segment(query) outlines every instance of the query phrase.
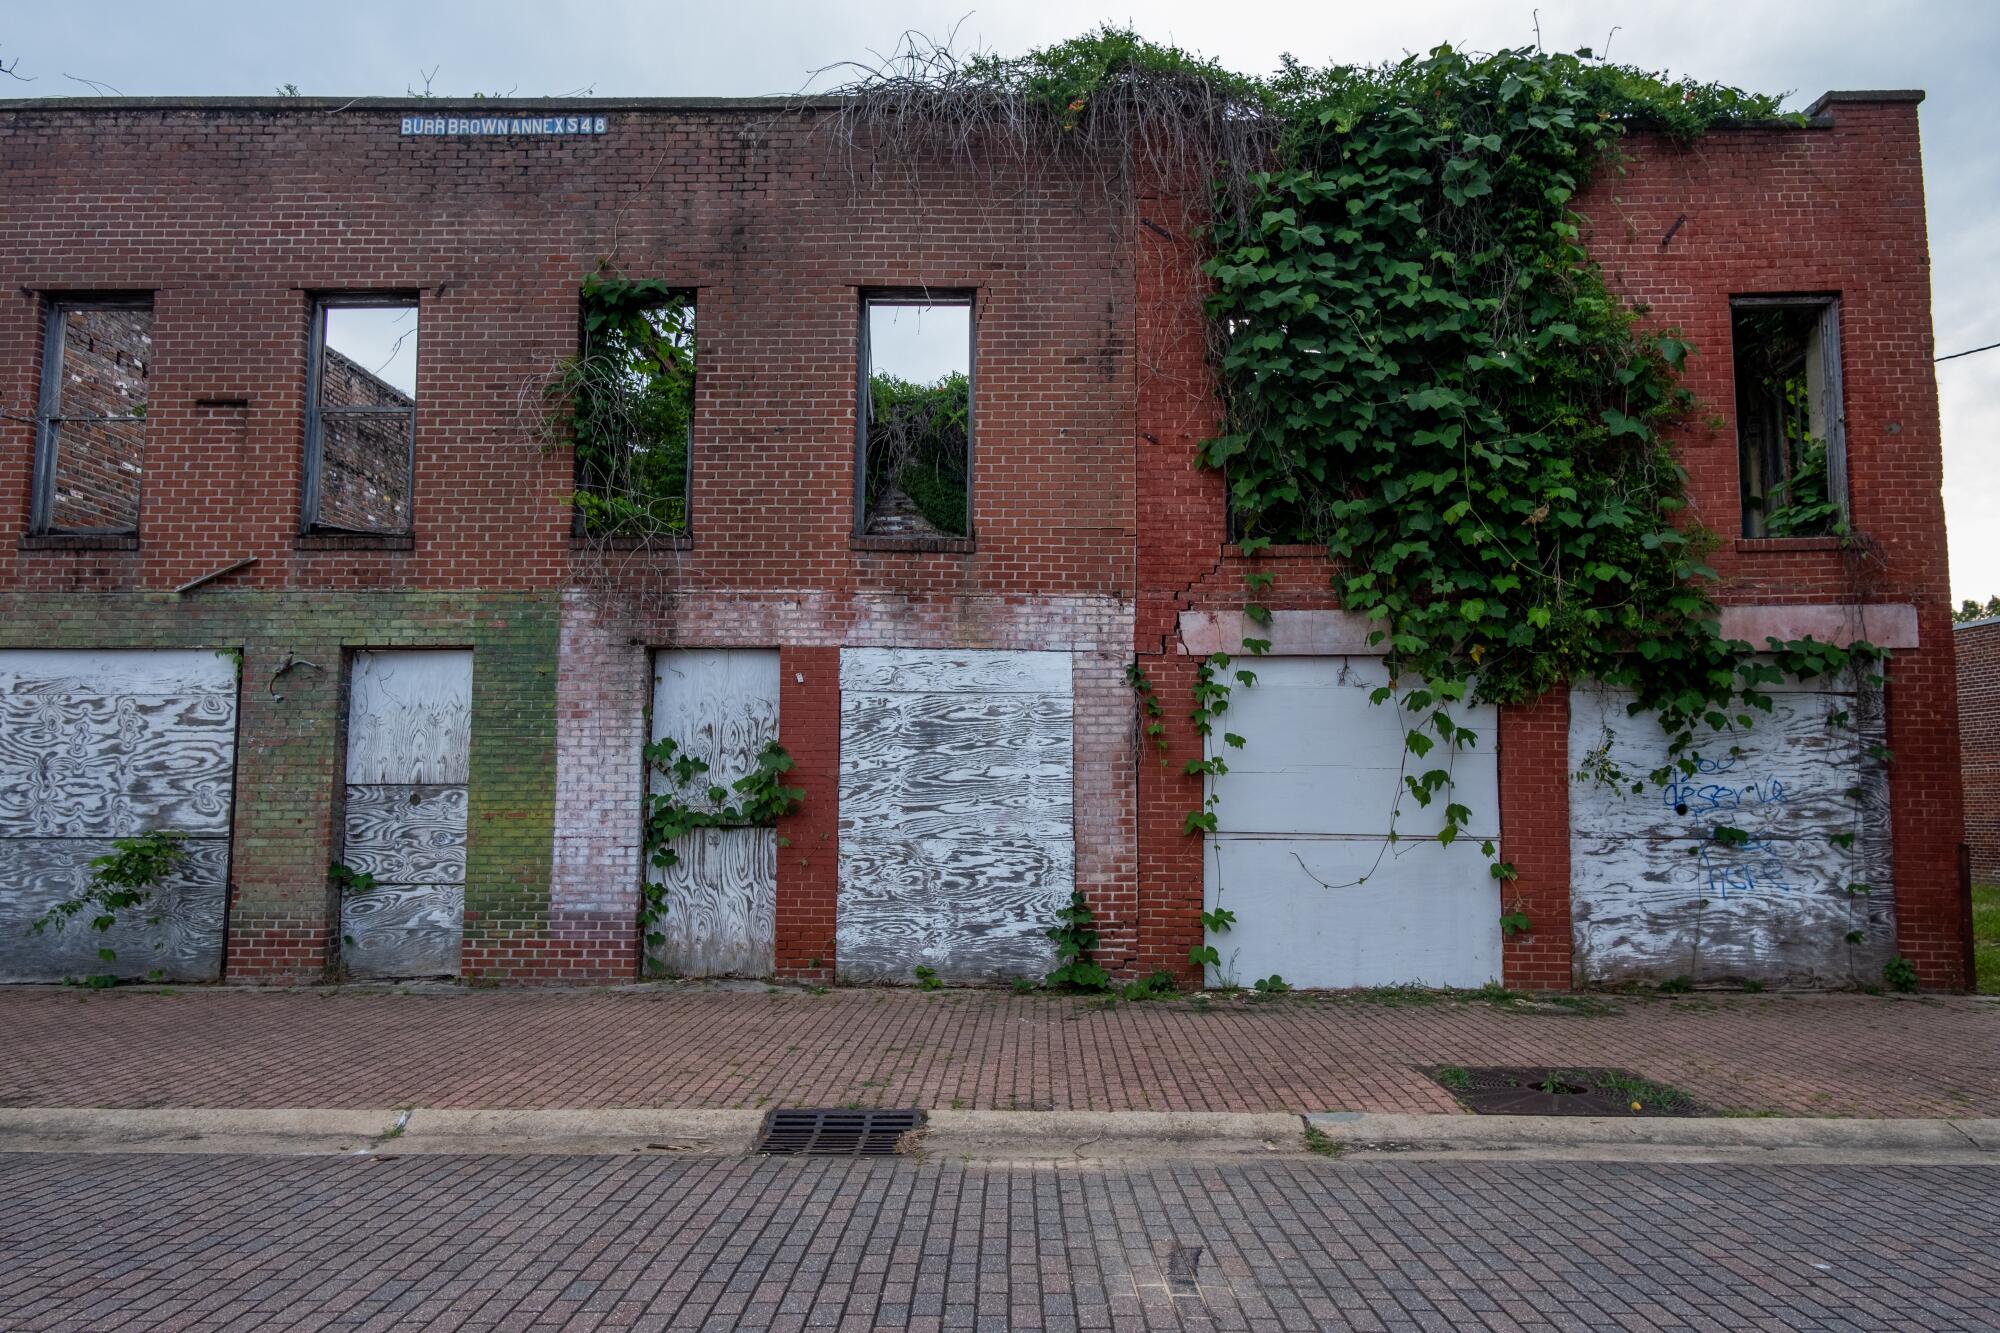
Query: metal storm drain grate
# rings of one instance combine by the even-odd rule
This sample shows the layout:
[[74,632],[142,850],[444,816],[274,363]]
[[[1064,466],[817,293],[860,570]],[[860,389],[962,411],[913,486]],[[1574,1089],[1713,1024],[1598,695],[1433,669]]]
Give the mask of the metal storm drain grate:
[[767,1155],[893,1155],[902,1150],[904,1137],[921,1128],[924,1114],[919,1110],[795,1109],[774,1109],[767,1117],[755,1151]]

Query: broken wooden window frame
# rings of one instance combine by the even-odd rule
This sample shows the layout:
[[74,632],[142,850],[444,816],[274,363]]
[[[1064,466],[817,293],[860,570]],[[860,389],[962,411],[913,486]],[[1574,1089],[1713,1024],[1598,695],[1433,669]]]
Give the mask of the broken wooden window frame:
[[[35,535],[136,536],[143,497],[143,463],[134,486],[132,505],[133,521],[128,527],[69,527],[56,525],[62,427],[67,424],[137,423],[143,452],[148,402],[141,402],[136,413],[65,416],[62,410],[68,315],[79,310],[143,311],[147,317],[147,337],[150,343],[154,305],[151,293],[98,296],[64,296],[50,299],[45,322],[41,379],[37,410],[37,436],[31,499],[30,532]],[[150,378],[150,359],[141,378]]]
[[966,541],[973,539],[974,477],[978,364],[977,333],[980,311],[976,289],[918,287],[863,287],[858,292],[856,432],[852,535],[858,539],[899,540],[870,533],[868,446],[872,408],[873,351],[871,345],[871,311],[877,307],[906,307],[911,308],[964,307],[967,312],[966,384],[967,390],[964,462],[965,490],[963,533],[932,536],[912,534],[906,539],[917,545],[941,540]]
[[[307,371],[301,529],[305,533],[336,533],[378,536],[407,536],[413,531],[415,499],[414,482],[414,445],[418,396],[412,391],[407,407],[385,408],[343,407],[329,410],[321,403],[327,345],[326,332],[328,313],[336,309],[408,309],[415,312],[419,331],[422,318],[421,295],[413,290],[321,293],[313,297]],[[404,522],[398,527],[358,527],[326,522],[319,516],[323,500],[325,430],[329,419],[372,418],[386,420],[399,416],[404,417]]]
[[[1730,298],[1733,395],[1737,443],[1741,537],[1748,539],[1787,540],[1835,537],[1847,529],[1850,511],[1849,470],[1840,329],[1841,298],[1838,293],[1739,294]],[[1814,325],[1807,337],[1802,363],[1807,383],[1807,437],[1823,444],[1825,456],[1825,503],[1834,507],[1823,532],[1771,533],[1770,518],[1784,508],[1768,505],[1769,496],[1790,486],[1798,474],[1791,468],[1790,459],[1777,453],[1787,437],[1760,440],[1745,419],[1746,386],[1743,381],[1742,315],[1749,311],[1816,311]],[[1776,468],[1785,474],[1774,482],[1767,474]]]

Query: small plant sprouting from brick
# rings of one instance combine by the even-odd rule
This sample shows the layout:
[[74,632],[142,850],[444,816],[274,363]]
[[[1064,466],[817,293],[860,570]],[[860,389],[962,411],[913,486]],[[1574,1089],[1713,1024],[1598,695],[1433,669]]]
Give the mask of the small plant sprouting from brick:
[[[663,779],[668,791],[648,791],[645,798],[643,840],[649,863],[663,871],[680,863],[675,844],[683,837],[703,828],[769,828],[800,807],[805,793],[784,780],[796,763],[776,740],[768,741],[758,754],[757,767],[728,787],[711,783],[700,789],[697,781],[710,770],[708,764],[669,736],[646,746],[643,755],[648,772]],[[648,973],[657,976],[662,971],[652,952],[666,941],[660,926],[666,911],[666,886],[649,876],[643,884],[639,916]]]
[[1081,891],[1073,891],[1069,905],[1057,913],[1058,925],[1045,932],[1056,944],[1058,966],[1045,977],[1048,986],[1082,992],[1102,992],[1110,988],[1109,972],[1094,961],[1094,954],[1100,941],[1094,926],[1094,915]]
[[[88,926],[102,936],[118,924],[121,913],[145,908],[157,888],[187,864],[186,834],[161,830],[113,841],[112,851],[90,860],[91,880],[84,892],[55,904],[29,925],[30,933],[41,934],[53,925],[60,929],[81,913],[92,912]],[[97,956],[106,963],[116,962],[117,952],[107,945],[99,945]],[[86,984],[103,987],[116,981],[106,973],[87,978]],[[158,915],[147,917],[149,924],[158,924]]]
[[1291,987],[1280,975],[1275,973],[1267,977],[1258,979],[1253,984],[1253,989],[1259,996],[1270,998],[1289,992]]
[[377,878],[370,872],[357,871],[338,860],[328,864],[329,881],[343,896],[352,893],[365,893],[377,887]]
[[916,987],[920,991],[936,991],[942,989],[944,984],[933,968],[925,965],[917,965],[913,971]]
[[1915,993],[1919,988],[1919,978],[1913,963],[1897,954],[1885,963],[1882,970],[1883,979],[1886,986],[1897,993]]
[[1343,1153],[1345,1145],[1343,1141],[1333,1138],[1309,1123],[1305,1129],[1305,1144],[1308,1151],[1314,1154],[1330,1158],[1337,1158]]
[[1664,994],[1686,994],[1693,991],[1693,980],[1691,976],[1685,974],[1681,974],[1659,982],[1657,989]]

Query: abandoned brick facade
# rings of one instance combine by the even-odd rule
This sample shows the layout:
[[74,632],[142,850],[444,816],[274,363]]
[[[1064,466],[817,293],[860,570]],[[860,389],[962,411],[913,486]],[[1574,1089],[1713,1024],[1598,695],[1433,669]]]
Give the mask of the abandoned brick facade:
[[[239,653],[222,976],[239,981],[315,979],[341,967],[359,929],[446,933],[466,980],[529,983],[625,980],[655,946],[681,971],[742,970],[803,979],[903,980],[916,962],[967,982],[1046,968],[1046,930],[1073,887],[1092,904],[1113,971],[1199,977],[1188,956],[1225,854],[1247,866],[1294,836],[1342,846],[1373,831],[1331,820],[1216,840],[1181,831],[1201,792],[1182,725],[1163,756],[1146,741],[1126,670],[1137,661],[1176,725],[1201,655],[1230,638],[1246,561],[1228,546],[1221,483],[1191,461],[1214,421],[1184,200],[957,159],[880,162],[828,139],[822,107],[774,102],[522,104],[532,114],[602,118],[587,137],[408,133],[401,103],[12,103],[0,108],[0,402],[0,663],[56,735],[93,652],[180,649]],[[1638,136],[1624,173],[1605,172],[1580,205],[1615,287],[1702,348],[1688,384],[1721,419],[1682,440],[1701,516],[1726,533],[1737,503],[1728,352],[1732,296],[1828,293],[1840,299],[1852,517],[1866,550],[1825,538],[1725,541],[1715,557],[1739,631],[1866,637],[1895,648],[1885,726],[1894,752],[1882,821],[1894,896],[1861,934],[1912,959],[1927,985],[1963,985],[1958,763],[1915,98],[1884,93],[1825,101],[1807,128],[1726,130],[1688,150]],[[545,386],[578,344],[580,282],[603,265],[696,293],[699,342],[686,533],[647,544],[573,536],[571,457],[547,439]],[[1520,880],[1424,909],[1471,941],[1445,961],[1391,906],[1369,905],[1335,953],[1415,970],[1389,979],[1569,986],[1579,971],[1572,919],[1571,700],[1554,696],[1495,720],[1492,828]],[[971,292],[974,324],[971,534],[966,538],[856,536],[857,345],[867,293]],[[301,530],[308,347],[316,297],[416,292],[422,320],[408,533]],[[137,533],[76,533],[93,523],[36,522],[37,411],[51,308],[109,296],[151,309]],[[684,855],[671,940],[649,947],[636,924],[646,866],[643,744],[692,736],[782,739],[804,802],[774,832],[726,829]],[[385,780],[359,772],[357,675],[402,649],[471,652],[469,758],[420,757],[396,780],[419,795],[462,764],[463,812],[414,798],[379,847],[354,813]],[[1259,559],[1277,573],[1274,677],[1313,707],[1373,668],[1329,595],[1323,555],[1281,549]],[[68,814],[82,787],[0,744],[47,795],[20,823],[87,841],[129,829]],[[380,866],[384,882],[438,881],[379,912],[326,874],[333,863]],[[1342,914],[1332,898],[1303,891],[1273,912]],[[438,856],[415,868],[409,848],[427,818]],[[1843,984],[1817,963],[1778,979]],[[510,108],[427,106],[439,119]],[[1531,922],[1500,940],[1501,908]]]

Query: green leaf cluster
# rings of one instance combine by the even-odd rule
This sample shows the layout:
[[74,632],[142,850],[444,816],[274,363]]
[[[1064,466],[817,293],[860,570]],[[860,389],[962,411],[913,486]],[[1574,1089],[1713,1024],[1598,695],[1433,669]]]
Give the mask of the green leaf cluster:
[[695,373],[694,300],[690,294],[657,280],[636,280],[601,271],[586,278],[582,288],[582,352],[566,364],[546,393],[561,416],[576,457],[576,501],[586,532],[595,535],[647,537],[686,531],[688,466]]
[[[89,911],[89,928],[103,935],[117,925],[121,913],[146,907],[155,890],[187,864],[186,834],[160,830],[113,841],[111,851],[90,860],[91,879],[82,893],[59,901],[29,924],[30,933],[41,934],[52,926],[60,929],[72,919]],[[97,949],[101,961],[115,962],[117,952],[108,946]]]
[[[648,774],[654,778],[644,799],[642,841],[650,864],[664,871],[680,863],[675,843],[696,831],[709,828],[758,828],[775,826],[778,820],[798,810],[805,791],[786,782],[796,763],[780,743],[769,740],[759,752],[756,767],[728,786],[702,780],[710,765],[670,736],[647,745],[642,753]],[[665,887],[649,876],[643,886],[639,917],[648,951],[665,942],[659,925],[666,912]]]

